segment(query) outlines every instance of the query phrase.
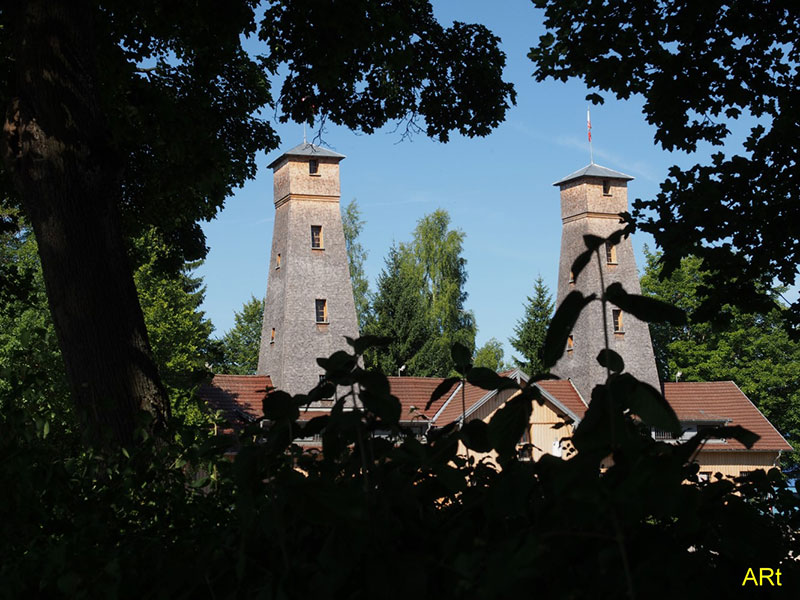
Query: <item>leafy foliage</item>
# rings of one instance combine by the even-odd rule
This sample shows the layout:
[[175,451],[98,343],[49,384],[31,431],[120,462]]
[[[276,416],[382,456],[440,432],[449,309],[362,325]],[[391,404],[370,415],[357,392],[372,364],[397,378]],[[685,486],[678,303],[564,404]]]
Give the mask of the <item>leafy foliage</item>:
[[438,210],[419,220],[411,243],[393,246],[386,260],[386,267],[378,278],[377,291],[373,300],[373,319],[365,330],[370,334],[392,338],[393,342],[385,349],[367,354],[367,364],[379,368],[386,373],[396,372],[402,365],[406,365],[408,375],[427,376],[449,376],[456,368],[449,348],[457,342],[473,350],[476,330],[473,314],[463,309],[467,294],[464,290],[466,279],[466,261],[461,255],[464,235],[462,231],[449,229],[450,217],[444,210]]
[[[798,149],[793,133],[797,126],[797,91],[800,86],[800,19],[794,1],[749,0],[737,2],[690,2],[655,0],[574,1],[534,0],[535,6],[545,9],[546,33],[529,55],[536,65],[536,79],[581,77],[588,87],[626,99],[635,93],[643,96],[645,119],[656,127],[655,141],[667,150],[693,151],[703,142],[721,147],[739,126],[739,118],[753,119],[742,154],[716,152],[708,164],[697,164],[687,169],[672,167],[656,198],[635,201],[637,212],[646,217],[640,228],[653,234],[661,249],[667,274],[679,267],[681,258],[693,254],[703,259],[705,268],[715,273],[714,285],[703,290],[703,307],[694,314],[705,319],[717,317],[720,307],[734,299],[746,312],[769,312],[772,303],[767,292],[776,279],[786,285],[794,284],[800,259],[800,241],[797,231],[785,226],[800,219],[797,180]],[[791,305],[791,324],[800,324],[800,301]],[[588,99],[602,103],[602,96],[593,92]]]
[[729,304],[721,308],[727,324],[715,326],[696,320],[694,315],[702,301],[701,290],[712,278],[700,258],[692,256],[683,259],[679,268],[662,281],[659,255],[646,251],[646,265],[642,280],[643,293],[684,309],[689,314],[689,322],[681,326],[651,322],[650,326],[659,372],[664,380],[681,379],[691,381],[733,380],[795,448],[795,452],[783,456],[784,465],[793,470],[797,468],[800,434],[800,343],[789,338],[784,326],[785,310],[778,302],[768,313],[746,313]]
[[361,218],[361,212],[354,198],[344,209],[342,216],[342,221],[348,259],[351,283],[358,322],[360,331],[364,331],[370,316],[370,303],[369,284],[363,267],[368,254],[358,239],[365,223]]
[[484,345],[476,349],[473,360],[473,364],[477,367],[482,367],[487,368],[494,372],[505,371],[508,365],[504,362],[504,351],[501,342],[495,338],[490,338]]
[[[628,388],[636,382],[613,377],[595,390],[595,397],[573,440],[579,452],[567,461],[547,454],[537,462],[518,460],[515,449],[538,393],[534,385],[507,384],[520,392],[488,421],[447,426],[420,439],[405,428],[385,377],[360,369],[356,354],[338,353],[326,361],[328,385],[349,386],[362,401],[347,411],[348,397],[339,398],[330,414],[302,423],[296,420],[309,397],[274,392],[265,401],[265,428],[256,423],[238,437],[238,453],[232,462],[221,454],[231,441],[225,437],[159,448],[145,442],[134,454],[55,456],[19,411],[0,414],[0,473],[4,482],[15,481],[0,498],[3,512],[17,517],[0,521],[0,577],[9,598],[26,594],[145,597],[156,595],[227,598],[262,595],[266,597],[379,597],[513,598],[531,591],[575,598],[670,597],[705,598],[710,588],[725,595],[739,593],[746,568],[755,563],[781,569],[785,583],[800,577],[800,569],[789,553],[799,543],[796,501],[777,471],[698,484],[697,467],[688,460],[705,433],[679,446],[655,441],[649,434],[650,417],[644,412],[645,425],[630,418]],[[483,381],[483,371],[466,364],[462,375],[491,387],[498,381]],[[502,465],[476,456],[493,450]],[[746,431],[714,432],[747,440]],[[307,445],[314,433],[322,435],[316,449]],[[609,455],[614,463],[600,470]]]
[[227,331],[220,340],[221,359],[214,366],[215,372],[222,373],[250,375],[255,374],[258,364],[263,321],[264,301],[251,296],[250,300],[244,303],[240,311],[236,311],[234,316],[235,322],[234,327]]
[[522,358],[514,358],[515,364],[524,371],[532,375],[546,372],[541,359],[541,353],[546,333],[554,308],[553,299],[541,276],[538,276],[534,285],[534,295],[527,298],[527,302],[524,307],[524,314],[514,327],[514,336],[510,341],[513,348],[519,352]]
[[73,443],[78,432],[76,420],[67,390],[64,368],[47,302],[35,241],[29,229],[18,219],[15,211],[8,211],[8,230],[0,233],[0,291],[2,298],[0,305],[0,412],[24,409],[36,425],[42,435],[58,438],[60,443]]
[[[213,219],[231,191],[256,173],[256,153],[275,149],[280,142],[265,115],[323,125],[327,119],[367,133],[391,120],[406,121],[406,133],[418,130],[418,119],[424,119],[427,133],[445,142],[454,129],[467,136],[485,136],[502,121],[515,96],[513,87],[501,79],[505,56],[499,49],[499,39],[481,25],[454,23],[445,29],[435,19],[428,0],[405,3],[350,0],[334,3],[244,0],[153,2],[100,1],[65,4],[47,2],[12,3],[0,10],[0,100],[5,118],[1,139],[0,196],[23,208],[41,243],[39,251],[48,293],[77,306],[54,314],[71,392],[94,438],[130,445],[139,408],[150,412],[151,431],[165,431],[169,405],[148,347],[146,329],[126,258],[126,241],[154,228],[166,243],[176,270],[186,260],[200,260],[207,250],[199,221]],[[273,97],[269,80],[279,73],[285,76],[279,95]]]

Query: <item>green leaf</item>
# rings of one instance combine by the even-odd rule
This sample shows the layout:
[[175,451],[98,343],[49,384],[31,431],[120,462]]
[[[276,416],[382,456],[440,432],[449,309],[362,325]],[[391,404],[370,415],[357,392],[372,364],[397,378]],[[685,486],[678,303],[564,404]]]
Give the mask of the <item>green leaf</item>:
[[512,379],[501,376],[490,369],[483,367],[473,367],[467,374],[466,380],[471,384],[486,390],[499,390],[519,388],[519,384]]
[[572,291],[566,297],[556,311],[548,329],[543,348],[543,364],[545,369],[549,369],[556,363],[563,353],[569,336],[582,310],[597,297],[594,293],[586,297],[579,291]]
[[613,372],[620,373],[624,370],[624,362],[621,356],[615,351],[608,349],[602,349],[597,357],[597,360],[600,365],[607,368]]
[[443,380],[435,389],[427,403],[426,402],[425,411],[429,410],[433,403],[435,402],[451,389],[454,384],[462,380],[458,377],[450,377]]
[[668,322],[674,325],[679,326],[686,323],[686,315],[684,311],[668,303],[649,297],[627,293],[618,281],[608,286],[605,293],[606,298],[621,309],[646,322]]

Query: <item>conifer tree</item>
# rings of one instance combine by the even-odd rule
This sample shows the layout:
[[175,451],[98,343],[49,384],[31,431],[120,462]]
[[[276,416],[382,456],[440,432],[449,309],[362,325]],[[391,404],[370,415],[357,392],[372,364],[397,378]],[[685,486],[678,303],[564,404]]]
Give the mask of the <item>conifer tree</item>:
[[405,374],[419,376],[447,376],[453,373],[454,366],[451,354],[451,346],[457,342],[473,351],[476,330],[474,316],[463,307],[467,294],[464,290],[466,279],[466,260],[461,256],[464,236],[462,231],[450,228],[450,216],[445,210],[437,210],[418,221],[412,243],[393,246],[386,261],[386,267],[378,280],[378,288],[373,301],[373,317],[368,328],[368,333],[396,338],[391,347],[376,350],[368,364],[390,375],[406,364]]
[[523,318],[518,321],[514,329],[514,337],[509,340],[514,349],[520,353],[522,358],[513,357],[517,366],[530,375],[534,375],[543,371],[540,353],[554,308],[554,303],[551,295],[540,274],[536,280],[534,287],[534,296],[528,297]]
[[366,329],[366,333],[393,338],[387,347],[372,349],[365,355],[366,366],[390,375],[395,374],[404,364],[408,368],[409,364],[425,344],[431,333],[430,322],[426,313],[425,299],[422,293],[422,279],[420,270],[414,261],[410,250],[405,244],[391,246],[385,262],[385,266],[377,280],[377,291],[373,299],[371,317]]

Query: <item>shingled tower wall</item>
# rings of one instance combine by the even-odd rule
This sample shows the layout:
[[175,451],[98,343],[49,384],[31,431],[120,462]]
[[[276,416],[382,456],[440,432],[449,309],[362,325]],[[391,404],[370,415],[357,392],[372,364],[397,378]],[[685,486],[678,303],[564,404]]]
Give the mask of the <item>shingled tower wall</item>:
[[306,393],[318,384],[322,369],[316,363],[317,357],[327,357],[336,351],[350,348],[343,336],[358,337],[358,328],[339,204],[340,194],[339,163],[345,156],[304,142],[282,155],[268,166],[274,170],[274,193],[275,215],[265,308],[257,373],[270,376],[275,387],[293,394]]
[[[596,255],[573,282],[571,274],[571,266],[576,257],[586,249],[582,236],[589,234],[605,237],[622,227],[618,213],[628,210],[627,183],[633,177],[593,164],[587,166],[555,183],[560,189],[562,225],[562,235],[557,300],[559,305],[569,292],[576,289],[586,295],[602,292]],[[590,400],[593,387],[606,380],[606,371],[596,360],[598,354],[604,347],[602,304],[597,300],[585,308],[575,326],[572,339],[562,357],[553,369],[553,373],[563,378],[569,378],[586,401]],[[627,313],[621,313],[621,328],[615,328],[614,313],[615,306],[608,304],[607,309],[607,329],[610,348],[621,355],[625,363],[625,371],[659,389],[659,382],[648,325]],[[613,250],[600,249],[600,262],[605,286],[618,281],[628,293],[641,294],[640,285],[631,240],[627,238],[622,240]]]

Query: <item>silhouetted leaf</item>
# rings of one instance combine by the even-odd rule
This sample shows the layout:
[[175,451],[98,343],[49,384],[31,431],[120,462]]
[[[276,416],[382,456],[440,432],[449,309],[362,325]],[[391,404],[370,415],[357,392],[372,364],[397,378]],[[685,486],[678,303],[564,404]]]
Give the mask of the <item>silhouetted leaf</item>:
[[571,268],[573,279],[577,281],[578,276],[589,263],[594,253],[605,241],[605,239],[591,234],[583,235],[584,242],[587,249],[579,254],[577,258],[573,261]]
[[323,416],[318,416],[311,419],[303,426],[297,430],[296,437],[311,437],[320,433],[325,429],[330,419],[329,415],[321,415]]
[[467,374],[466,380],[471,384],[486,390],[501,390],[506,389],[519,388],[517,382],[512,379],[501,376],[491,369],[484,367],[473,367]]
[[392,338],[383,336],[365,335],[355,339],[345,336],[346,341],[354,350],[355,354],[360,355],[370,348],[387,346],[391,343]]
[[623,406],[627,406],[635,414],[647,425],[653,427],[679,435],[681,430],[679,421],[675,412],[660,392],[650,385],[640,381],[629,374],[614,376],[610,383],[611,393]]
[[360,384],[364,388],[368,390],[374,395],[384,396],[388,397],[390,393],[390,386],[387,377],[381,373],[377,372],[359,370],[355,378],[356,382]]
[[605,295],[607,299],[621,309],[646,322],[668,322],[674,325],[682,325],[686,323],[686,316],[683,310],[657,299],[627,293],[619,282],[615,282],[607,287]]
[[613,372],[621,373],[624,369],[624,362],[621,356],[615,351],[608,349],[602,349],[598,355],[597,360],[600,365],[607,368]]
[[365,389],[360,395],[363,404],[366,409],[381,419],[386,425],[397,425],[401,415],[401,404],[397,398],[387,395],[375,394]]
[[451,389],[455,383],[456,383],[462,380],[458,377],[451,377],[445,379],[437,386],[426,404],[425,408],[426,412],[432,405],[435,402]]
[[516,395],[497,411],[489,423],[488,430],[489,441],[492,447],[496,449],[501,459],[507,459],[514,455],[516,447],[527,427],[532,409],[531,401]]
[[564,299],[554,314],[547,332],[543,348],[543,363],[545,368],[550,368],[556,363],[563,353],[569,336],[582,310],[597,297],[594,293],[586,297],[579,291],[572,291]]
[[596,105],[600,105],[604,104],[604,98],[598,94],[596,93],[590,93],[584,98],[588,101],[591,102]]
[[491,451],[491,445],[489,441],[489,425],[480,419],[474,419],[463,426],[460,432],[460,438],[466,447],[477,452],[485,453]]
[[451,351],[451,355],[455,364],[455,369],[463,375],[469,370],[471,363],[471,352],[467,347],[460,343],[457,342],[453,344]]
[[285,392],[278,390],[269,394],[263,402],[263,410],[265,418],[275,421],[283,419],[294,421],[299,417],[299,409],[292,396]]

